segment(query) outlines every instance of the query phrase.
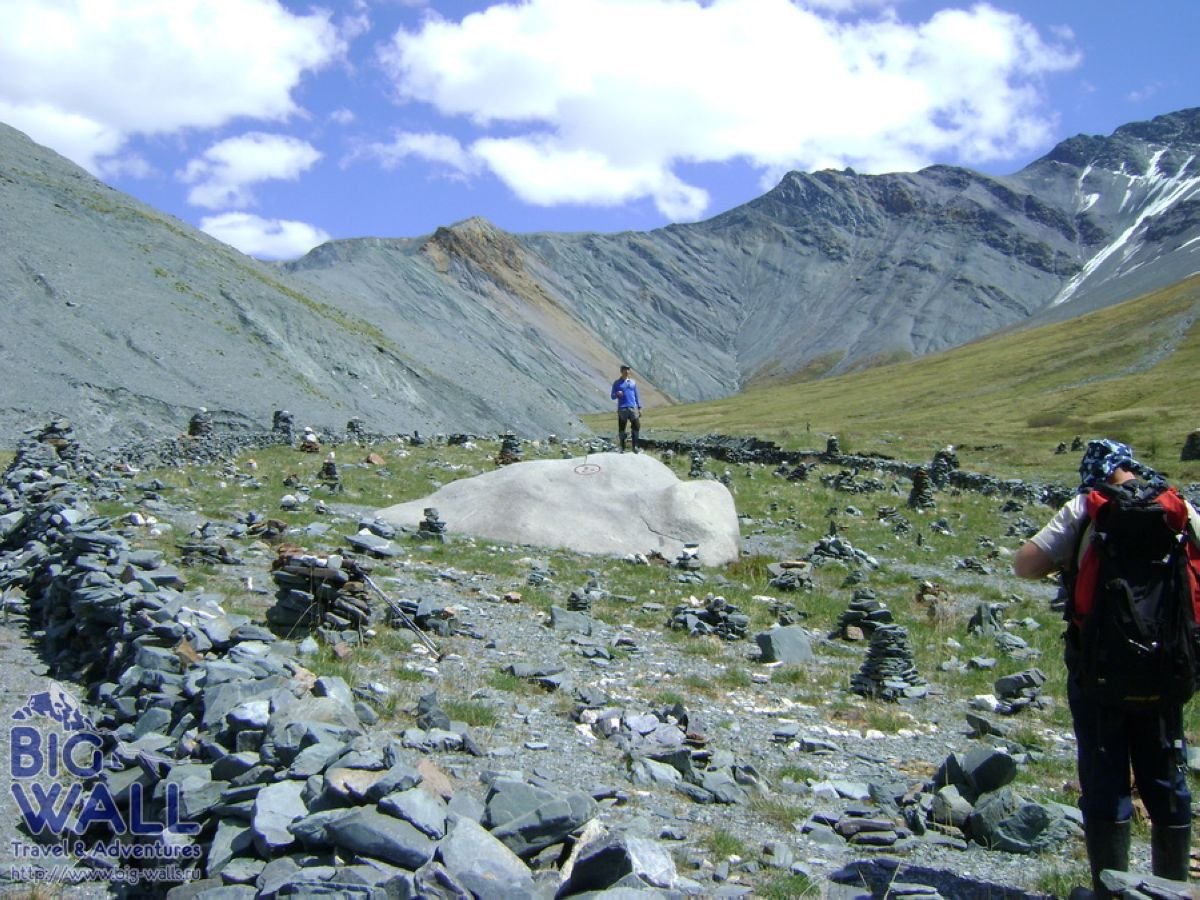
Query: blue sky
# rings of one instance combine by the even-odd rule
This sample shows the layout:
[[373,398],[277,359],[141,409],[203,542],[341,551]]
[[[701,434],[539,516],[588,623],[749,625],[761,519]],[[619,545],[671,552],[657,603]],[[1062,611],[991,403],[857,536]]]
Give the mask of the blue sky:
[[276,0],[0,0],[0,119],[88,169],[109,184],[260,258],[294,258],[324,240],[354,237],[416,237],[477,214],[513,232],[642,230],[708,218],[764,193],[788,171],[851,166],[861,172],[906,171],[936,162],[965,165],[994,175],[1014,172],[1074,133],[1107,134],[1122,124],[1200,104],[1195,43],[1200,34],[1200,4],[1192,0],[995,0],[986,4],[924,0],[448,0],[340,0],[322,5]]

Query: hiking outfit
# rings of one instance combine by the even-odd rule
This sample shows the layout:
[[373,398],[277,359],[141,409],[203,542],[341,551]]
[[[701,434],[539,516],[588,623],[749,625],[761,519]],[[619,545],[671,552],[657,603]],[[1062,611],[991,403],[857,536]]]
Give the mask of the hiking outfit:
[[614,381],[609,396],[618,402],[618,430],[620,447],[623,453],[626,444],[627,427],[631,433],[633,451],[637,453],[640,431],[640,417],[641,405],[636,381],[630,377],[624,376]]
[[[1187,781],[1187,746],[1183,724],[1183,701],[1160,697],[1145,705],[1130,704],[1114,705],[1102,689],[1104,683],[1120,684],[1123,666],[1090,662],[1096,652],[1084,645],[1098,632],[1093,601],[1113,580],[1101,584],[1099,553],[1121,554],[1124,542],[1107,551],[1102,542],[1115,536],[1102,532],[1106,505],[1140,502],[1162,507],[1155,527],[1160,533],[1163,520],[1174,535],[1186,534],[1186,543],[1175,552],[1185,554],[1192,573],[1186,576],[1189,604],[1195,609],[1197,576],[1200,572],[1200,514],[1154,471],[1138,463],[1125,445],[1109,441],[1093,441],[1081,467],[1082,483],[1078,493],[1030,540],[1051,557],[1066,574],[1068,597],[1065,661],[1068,673],[1067,695],[1077,742],[1077,769],[1081,789],[1080,806],[1096,896],[1111,896],[1098,877],[1103,869],[1127,870],[1133,809],[1130,771],[1151,819],[1152,870],[1155,875],[1179,881],[1187,881],[1191,830],[1191,796]],[[1118,485],[1107,484],[1109,476],[1122,467],[1136,476]],[[1136,558],[1129,571],[1137,572]]]

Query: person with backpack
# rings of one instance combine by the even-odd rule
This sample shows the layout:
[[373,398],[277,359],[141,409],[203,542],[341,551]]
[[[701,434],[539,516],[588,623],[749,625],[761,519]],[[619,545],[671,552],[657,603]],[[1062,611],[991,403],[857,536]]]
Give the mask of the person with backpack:
[[1037,534],[1019,548],[1012,561],[1015,576],[1037,579],[1061,571],[1067,595],[1065,649],[1068,700],[1077,741],[1077,763],[1086,846],[1096,897],[1111,897],[1099,878],[1103,869],[1128,870],[1133,804],[1130,772],[1151,819],[1152,874],[1177,881],[1188,879],[1191,830],[1191,797],[1187,779],[1187,750],[1182,710],[1197,684],[1196,622],[1200,619],[1200,517],[1192,506],[1156,472],[1135,459],[1130,446],[1110,439],[1089,441],[1081,462],[1079,490]]

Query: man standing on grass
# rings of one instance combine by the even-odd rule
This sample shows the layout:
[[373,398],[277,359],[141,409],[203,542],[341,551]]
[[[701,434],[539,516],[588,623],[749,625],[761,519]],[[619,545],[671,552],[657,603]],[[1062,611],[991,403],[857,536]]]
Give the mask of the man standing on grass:
[[641,404],[636,381],[632,378],[630,365],[625,364],[620,367],[620,377],[613,383],[610,396],[617,401],[619,444],[622,452],[625,452],[627,427],[631,432],[633,453],[639,452],[639,445]]
[[[1099,876],[1104,869],[1128,871],[1133,811],[1131,773],[1151,819],[1152,874],[1180,882],[1188,880],[1192,807],[1187,775],[1187,749],[1183,719],[1183,703],[1166,698],[1142,707],[1115,704],[1099,685],[1119,685],[1132,676],[1103,665],[1098,678],[1089,656],[1088,628],[1103,614],[1096,605],[1099,592],[1120,583],[1133,605],[1139,583],[1114,580],[1101,569],[1091,568],[1096,559],[1130,559],[1128,572],[1139,572],[1137,544],[1114,527],[1111,507],[1143,497],[1160,505],[1162,511],[1145,520],[1147,533],[1154,528],[1170,529],[1180,553],[1186,553],[1187,602],[1195,603],[1200,521],[1193,506],[1167,486],[1161,475],[1135,459],[1129,445],[1110,440],[1089,441],[1080,466],[1081,484],[1077,493],[1045,526],[1018,550],[1012,562],[1015,576],[1038,579],[1056,571],[1066,572],[1068,623],[1066,638],[1067,695],[1077,741],[1077,759],[1086,845],[1096,897],[1112,897]],[[1164,566],[1169,554],[1149,561]]]

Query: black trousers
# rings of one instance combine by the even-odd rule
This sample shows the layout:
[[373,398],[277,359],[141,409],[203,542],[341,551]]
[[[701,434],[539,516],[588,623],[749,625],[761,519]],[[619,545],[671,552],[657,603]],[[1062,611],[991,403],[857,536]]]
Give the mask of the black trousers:
[[1068,699],[1077,741],[1078,772],[1082,793],[1080,805],[1085,821],[1117,822],[1129,819],[1133,812],[1131,783],[1135,783],[1154,825],[1160,827],[1187,825],[1191,823],[1191,797],[1186,775],[1187,751],[1181,706],[1175,705],[1144,711],[1131,712],[1101,707],[1086,696],[1077,678],[1068,674]]
[[618,430],[621,447],[625,445],[627,425],[632,435],[633,447],[637,448],[640,432],[640,411],[632,407],[618,408]]

